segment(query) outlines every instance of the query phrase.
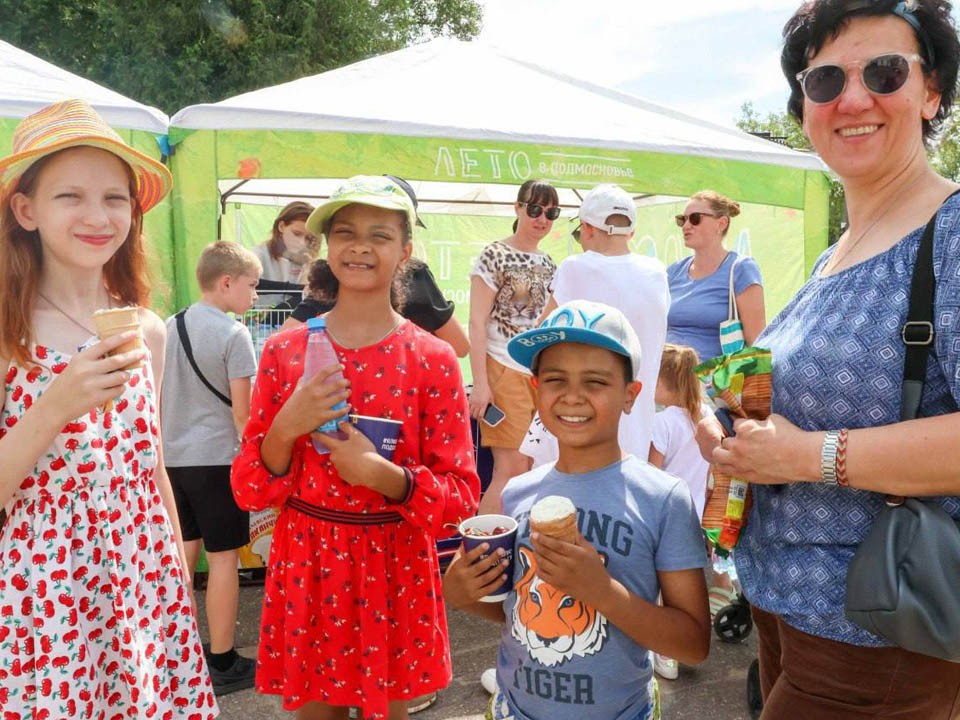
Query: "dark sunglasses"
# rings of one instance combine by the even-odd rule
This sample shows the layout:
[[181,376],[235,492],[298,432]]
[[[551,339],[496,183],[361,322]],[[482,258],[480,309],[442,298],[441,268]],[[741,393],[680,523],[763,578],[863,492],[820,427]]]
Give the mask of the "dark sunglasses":
[[692,226],[698,226],[700,223],[703,217],[711,217],[715,218],[719,216],[714,214],[701,212],[694,212],[687,215],[681,214],[675,215],[675,220],[678,227],[683,227],[688,220]]
[[924,62],[919,54],[906,55],[898,53],[888,53],[870,59],[843,64],[826,64],[809,67],[797,74],[796,79],[801,85],[804,94],[810,102],[817,104],[831,103],[841,96],[846,86],[848,78],[847,68],[855,67],[859,69],[862,83],[870,93],[877,95],[888,95],[896,92],[902,88],[908,79],[912,62]]
[[571,232],[571,236],[573,237],[576,242],[581,243],[581,234],[582,224],[578,224]]
[[518,204],[526,207],[526,214],[531,218],[538,218],[541,214],[545,214],[548,220],[553,221],[557,219],[561,213],[561,207],[555,206],[546,209],[541,205],[536,203],[520,202]]

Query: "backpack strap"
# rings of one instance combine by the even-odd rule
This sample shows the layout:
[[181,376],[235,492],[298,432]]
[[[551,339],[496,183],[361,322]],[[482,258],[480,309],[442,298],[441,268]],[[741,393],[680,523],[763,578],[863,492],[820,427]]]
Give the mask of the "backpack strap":
[[185,324],[185,314],[187,309],[185,308],[176,313],[175,318],[179,337],[189,363],[199,379],[210,392],[214,394],[218,399],[229,407],[232,407],[232,400],[220,392],[208,381],[199,368],[195,360]]

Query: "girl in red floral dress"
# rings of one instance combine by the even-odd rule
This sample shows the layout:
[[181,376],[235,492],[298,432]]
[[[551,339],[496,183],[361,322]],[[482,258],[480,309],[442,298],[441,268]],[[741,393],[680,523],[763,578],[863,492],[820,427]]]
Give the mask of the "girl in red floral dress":
[[[415,210],[407,194],[388,178],[359,176],[349,180],[306,221],[309,231],[327,235],[329,264],[339,283],[336,306],[326,315],[328,331],[341,362],[300,383],[308,332],[304,325],[271,337],[263,352],[241,451],[234,463],[232,482],[238,504],[250,510],[282,506],[273,536],[266,586],[258,659],[257,690],[282,695],[284,708],[297,711],[297,718],[347,718],[348,706],[359,706],[365,718],[407,718],[406,701],[444,687],[452,675],[435,540],[447,525],[474,514],[479,494],[466,399],[456,357],[449,346],[404,319],[392,308],[391,293],[400,267],[410,256]],[[341,424],[345,440],[313,433],[331,452],[321,456],[312,448],[310,430],[343,414],[331,408],[344,399],[357,414],[401,420],[403,425],[392,463],[379,455],[370,441],[348,423]],[[344,380],[324,382],[341,366]]]
[[141,218],[170,189],[170,174],[161,164],[132,150],[84,101],[68,101],[45,108],[20,122],[14,134],[14,154],[0,161],[0,358],[5,375],[0,416],[0,498],[9,515],[0,533],[0,715],[4,718],[195,718],[205,720],[217,714],[182,567],[175,506],[160,454],[156,409],[164,352],[164,323],[143,307],[137,311],[147,351],[120,347],[138,336],[134,330],[98,342],[95,336],[92,315],[98,309],[145,304],[148,298]]

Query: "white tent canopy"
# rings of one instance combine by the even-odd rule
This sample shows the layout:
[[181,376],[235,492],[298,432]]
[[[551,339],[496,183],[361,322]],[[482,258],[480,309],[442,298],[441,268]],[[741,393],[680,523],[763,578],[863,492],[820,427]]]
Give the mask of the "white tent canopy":
[[[518,186],[532,177],[549,180],[560,190],[564,216],[575,217],[582,193],[600,182],[616,182],[642,203],[655,203],[709,188],[742,202],[802,212],[790,238],[779,229],[771,231],[771,246],[788,272],[775,268],[795,288],[827,243],[828,185],[824,166],[815,155],[794,150],[514,58],[482,44],[440,39],[215,103],[185,107],[171,118],[169,138],[176,184],[174,207],[178,300],[182,305],[195,296],[190,271],[204,245],[235,224],[220,217],[246,204],[280,206],[295,198],[319,203],[344,178],[358,174],[397,174],[413,184],[426,215],[510,215]],[[466,238],[453,254],[466,264],[471,251]],[[449,230],[449,237],[467,238],[483,231],[479,229]],[[430,230],[439,233],[446,222],[432,221]]]
[[320,74],[236,96],[218,103],[191,106],[178,112],[170,123],[177,128],[218,130],[243,129],[298,130],[382,134],[569,145],[719,158],[823,171],[824,167],[814,155],[797,152],[740,131],[710,123],[643,100],[510,57],[481,44],[439,39]]
[[86,99],[112,127],[146,131],[160,135],[167,134],[169,117],[157,109],[142,104],[30,54],[0,39],[0,117],[22,118],[54,102],[75,98]]

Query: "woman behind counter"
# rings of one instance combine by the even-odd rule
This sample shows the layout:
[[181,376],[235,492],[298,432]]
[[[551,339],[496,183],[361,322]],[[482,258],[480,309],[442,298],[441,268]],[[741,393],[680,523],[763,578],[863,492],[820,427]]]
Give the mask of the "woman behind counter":
[[[300,201],[292,201],[282,208],[273,222],[270,240],[251,249],[261,262],[263,269],[261,280],[274,281],[286,283],[303,284],[306,280],[304,271],[320,250],[320,240],[306,229],[305,222],[314,208],[310,204]],[[272,307],[288,299],[284,293],[259,293],[257,307]]]

